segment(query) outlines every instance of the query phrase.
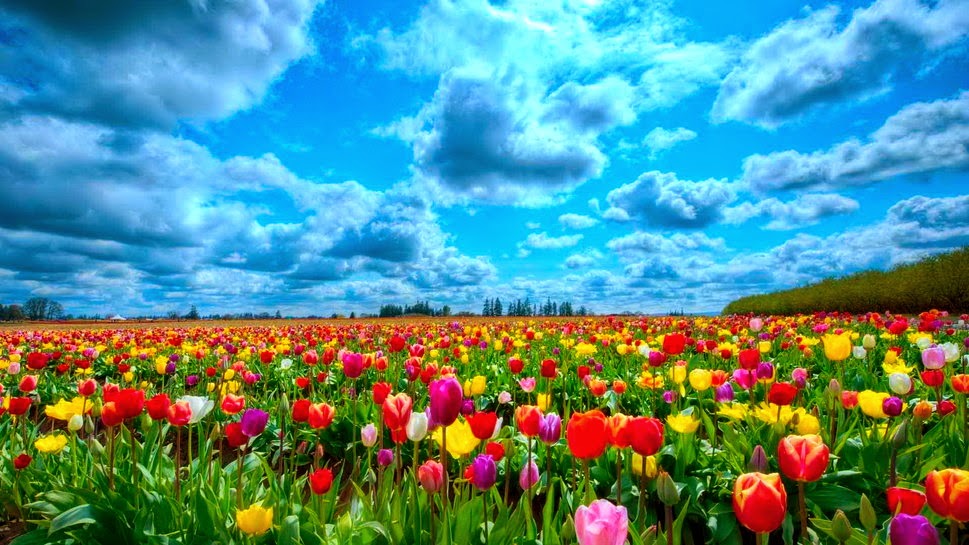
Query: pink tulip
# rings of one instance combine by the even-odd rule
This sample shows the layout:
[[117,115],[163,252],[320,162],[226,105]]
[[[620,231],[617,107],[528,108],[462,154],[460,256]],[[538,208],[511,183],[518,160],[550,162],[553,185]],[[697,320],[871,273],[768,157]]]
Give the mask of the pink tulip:
[[587,506],[579,506],[575,516],[575,524],[576,534],[580,545],[620,545],[625,542],[628,532],[628,515],[625,507],[615,505],[608,500],[600,499]]

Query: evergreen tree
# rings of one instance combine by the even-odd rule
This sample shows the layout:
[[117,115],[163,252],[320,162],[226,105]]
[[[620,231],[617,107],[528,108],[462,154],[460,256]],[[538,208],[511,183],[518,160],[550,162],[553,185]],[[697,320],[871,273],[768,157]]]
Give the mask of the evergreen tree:
[[494,302],[492,306],[492,316],[502,316],[503,311],[501,302],[499,298],[495,298]]

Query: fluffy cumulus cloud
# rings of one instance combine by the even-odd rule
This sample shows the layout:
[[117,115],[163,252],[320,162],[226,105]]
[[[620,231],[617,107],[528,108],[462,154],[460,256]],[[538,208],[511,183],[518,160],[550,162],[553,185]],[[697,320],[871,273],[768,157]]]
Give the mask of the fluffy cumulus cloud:
[[575,253],[568,256],[563,263],[563,266],[568,269],[575,269],[588,268],[601,263],[604,258],[603,254],[598,250],[593,248],[579,253]]
[[817,194],[813,193],[799,196],[792,201],[784,202],[774,197],[752,203],[748,201],[724,210],[724,222],[730,224],[741,224],[764,217],[770,219],[762,228],[769,230],[791,230],[813,225],[829,217],[848,214],[857,211],[860,206],[856,200],[837,194]]
[[751,156],[744,160],[742,181],[754,191],[795,190],[869,184],[901,175],[929,173],[946,170],[965,170],[969,165],[969,92],[964,92],[954,98],[910,104],[888,119],[864,141],[851,139],[824,150],[808,153],[791,150]]
[[732,185],[725,180],[710,179],[702,181],[681,180],[673,173],[650,171],[641,175],[634,181],[608,192],[607,201],[610,207],[603,214],[604,218],[621,222],[630,221],[661,228],[702,228],[721,220],[725,207],[737,198]]
[[13,110],[91,120],[116,126],[169,128],[182,119],[198,120],[219,119],[260,102],[272,83],[290,65],[314,50],[308,31],[309,20],[317,6],[318,0],[214,1],[178,1],[143,4],[112,0],[91,5],[55,4],[17,0],[0,8],[0,51],[0,81],[7,90],[0,97],[0,111]]
[[596,3],[511,1],[500,5],[483,0],[431,0],[408,27],[397,30],[386,28],[373,34],[358,36],[353,43],[360,50],[376,50],[383,68],[426,77],[440,77],[436,94],[418,113],[376,130],[374,134],[398,136],[413,147],[415,171],[442,204],[474,200],[495,204],[540,206],[558,203],[579,185],[600,175],[607,162],[600,137],[615,128],[635,123],[640,112],[672,106],[700,88],[718,83],[733,54],[723,45],[690,41],[681,34],[682,24],[661,5],[642,6],[629,2]]
[[946,50],[964,41],[969,29],[969,5],[963,0],[942,0],[934,3],[917,0],[877,0],[869,6],[843,15],[836,5],[808,12],[805,17],[785,22],[751,44],[740,62],[722,81],[712,114],[715,121],[737,120],[772,127],[802,116],[819,105],[843,103],[848,100],[867,97],[890,89],[897,72],[904,70],[912,73],[932,58],[931,54]]
[[650,158],[655,158],[680,143],[692,140],[697,137],[697,133],[689,129],[683,127],[679,127],[671,130],[660,127],[656,127],[647,133],[643,140],[642,145],[648,149],[650,153]]

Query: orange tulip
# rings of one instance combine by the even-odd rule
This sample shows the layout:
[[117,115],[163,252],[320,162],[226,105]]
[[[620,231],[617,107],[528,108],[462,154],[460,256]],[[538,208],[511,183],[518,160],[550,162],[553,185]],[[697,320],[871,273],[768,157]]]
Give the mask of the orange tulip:
[[600,410],[592,410],[584,413],[573,413],[567,426],[566,435],[568,446],[575,457],[585,460],[594,459],[602,455],[606,449],[608,437],[607,428],[607,418]]
[[516,425],[521,433],[529,437],[533,437],[539,435],[539,425],[542,418],[541,410],[537,406],[531,405],[523,405],[516,408],[515,413],[515,419]]
[[955,468],[949,468],[939,471],[933,471],[928,474],[925,481],[926,497],[930,508],[941,517],[960,522],[969,522],[969,471]]
[[406,393],[398,393],[400,394],[386,396],[382,405],[383,419],[385,425],[390,429],[392,440],[396,443],[401,443],[406,442],[407,438],[406,433],[406,427],[410,419],[412,413],[413,401]]
[[607,433],[608,431],[608,442],[613,446],[620,449],[624,449],[630,445],[630,437],[628,424],[631,419],[628,415],[618,413],[608,418]]
[[780,477],[777,473],[766,474],[755,472],[740,475],[735,484],[733,494],[733,508],[738,520],[743,526],[756,533],[769,533],[780,527],[787,512],[787,494]]
[[812,482],[821,478],[827,467],[829,460],[829,447],[825,445],[819,435],[790,435],[782,438],[778,446],[778,458],[781,471],[785,476],[795,481]]
[[955,391],[959,393],[965,394],[969,394],[969,374],[957,374],[959,375],[954,375],[951,379],[952,386]]

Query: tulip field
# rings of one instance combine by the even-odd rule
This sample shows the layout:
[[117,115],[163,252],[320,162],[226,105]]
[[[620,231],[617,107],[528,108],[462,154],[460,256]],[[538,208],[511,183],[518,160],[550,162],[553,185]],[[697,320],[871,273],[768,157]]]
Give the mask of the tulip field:
[[165,323],[40,326],[16,324],[0,329],[0,543],[113,544],[591,544],[891,543],[895,545],[965,543],[969,540],[968,317],[932,311],[906,317],[887,314],[819,314],[797,316],[497,318]]

